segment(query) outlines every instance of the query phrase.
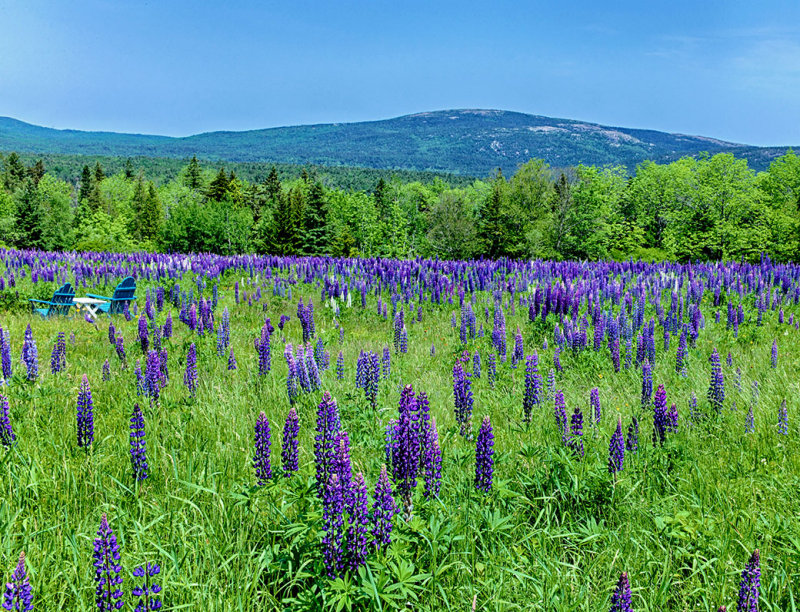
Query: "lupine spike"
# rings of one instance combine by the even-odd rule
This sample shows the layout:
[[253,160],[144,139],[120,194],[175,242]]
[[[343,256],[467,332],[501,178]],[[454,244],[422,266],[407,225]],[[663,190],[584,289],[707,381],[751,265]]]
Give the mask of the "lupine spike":
[[289,478],[299,469],[298,462],[298,448],[299,418],[294,407],[291,407],[287,416],[283,431],[283,435],[281,457],[283,472],[285,477]]
[[737,607],[737,612],[759,612],[760,584],[761,575],[760,566],[760,554],[757,548],[752,554],[746,566],[741,573],[741,577],[739,595]]
[[88,378],[84,373],[79,391],[77,403],[77,443],[79,447],[89,448],[93,443],[94,435],[93,403]]
[[475,485],[478,490],[488,494],[491,491],[493,483],[494,459],[494,436],[490,418],[487,414],[483,420],[477,437],[476,450],[476,462]]
[[135,404],[130,421],[130,451],[133,476],[135,481],[142,481],[148,478],[148,472],[149,468],[147,460],[146,448],[144,416],[138,404]]
[[25,554],[23,550],[20,555],[17,565],[11,576],[10,581],[6,583],[4,596],[3,607],[4,610],[21,612],[29,612],[33,610],[33,596],[25,566]]
[[13,430],[10,418],[10,411],[8,399],[4,396],[0,394],[0,444],[8,448],[15,442],[16,438],[15,434]]
[[632,612],[631,602],[632,598],[632,595],[627,572],[623,572],[619,579],[611,600],[611,607],[609,612]]
[[265,413],[261,411],[256,421],[255,430],[254,445],[255,449],[253,461],[258,486],[265,485],[272,477],[272,472],[270,459],[271,441],[271,433],[269,423]]
[[96,594],[96,604],[100,612],[109,612],[123,608],[124,604],[122,586],[123,579],[121,575],[120,554],[116,537],[109,525],[106,514],[103,514],[94,544],[93,563],[95,570]]
[[615,474],[623,470],[624,468],[625,443],[623,439],[621,417],[619,417],[615,432],[612,435],[609,446],[608,470],[611,475]]

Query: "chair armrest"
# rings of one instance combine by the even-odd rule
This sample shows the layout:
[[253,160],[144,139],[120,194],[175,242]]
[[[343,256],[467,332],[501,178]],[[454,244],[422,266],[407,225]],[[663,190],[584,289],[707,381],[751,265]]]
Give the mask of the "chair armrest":
[[95,299],[109,300],[113,300],[113,298],[105,296],[88,293],[87,292],[87,297],[89,297]]
[[53,305],[53,303],[49,301],[47,301],[36,299],[29,298],[29,302],[41,303],[42,304]]

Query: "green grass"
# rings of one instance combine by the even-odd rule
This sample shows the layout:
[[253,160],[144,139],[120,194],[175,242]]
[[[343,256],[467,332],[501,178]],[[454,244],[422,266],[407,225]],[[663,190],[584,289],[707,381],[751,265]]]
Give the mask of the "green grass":
[[[18,444],[0,455],[0,571],[6,580],[21,550],[26,551],[37,610],[90,610],[95,606],[91,546],[104,511],[121,545],[126,595],[132,586],[131,570],[145,561],[161,563],[164,610],[378,609],[607,611],[614,585],[621,571],[630,573],[636,611],[734,610],[740,573],[754,547],[762,550],[762,612],[795,610],[800,592],[800,456],[798,446],[798,332],[768,311],[762,327],[744,324],[737,339],[714,319],[712,307],[704,300],[706,326],[689,356],[688,378],[674,373],[676,337],[665,354],[658,332],[654,385],[666,384],[668,402],[679,405],[680,427],[663,448],[653,448],[651,410],[640,411],[640,371],[633,369],[614,374],[607,351],[560,354],[565,370],[556,377],[570,413],[576,404],[584,410],[586,456],[581,462],[562,448],[549,401],[539,407],[529,425],[521,424],[524,366],[498,365],[498,385],[490,389],[486,376],[492,324],[482,316],[487,294],[479,294],[477,312],[487,334],[463,348],[449,319],[456,306],[425,306],[422,322],[409,325],[409,353],[392,355],[391,379],[381,382],[377,412],[370,409],[353,382],[358,351],[391,345],[392,324],[375,315],[375,296],[369,296],[367,309],[341,307],[344,342],[340,345],[332,311],[320,303],[317,287],[297,285],[292,301],[272,297],[268,284],[261,303],[234,305],[231,279],[220,287],[219,313],[226,305],[231,311],[231,337],[240,370],[227,372],[227,359],[216,356],[216,336],[194,337],[172,309],[176,334],[168,341],[170,381],[158,405],[144,407],[151,478],[137,486],[132,482],[128,451],[128,423],[135,396],[136,320],[113,319],[126,341],[129,366],[123,369],[107,339],[107,318],[96,329],[79,318],[43,320],[19,313],[2,313],[0,324],[11,331],[15,377],[7,393]],[[331,353],[331,368],[323,374],[323,387],[338,400],[343,426],[351,434],[354,471],[364,472],[371,495],[383,460],[383,431],[387,420],[396,414],[400,386],[409,382],[428,393],[443,452],[441,498],[426,502],[418,486],[411,523],[396,517],[392,545],[386,554],[372,554],[362,574],[335,581],[321,579],[321,508],[314,491],[313,438],[319,392],[302,396],[298,405],[301,427],[300,474],[256,488],[251,462],[253,429],[258,411],[265,411],[271,424],[273,467],[280,462],[280,434],[289,408],[281,333],[273,335],[272,373],[259,378],[253,343],[265,316],[292,315],[284,334],[293,345],[302,339],[295,307],[300,296],[315,300],[317,332]],[[452,364],[464,348],[482,352],[483,377],[474,381],[474,431],[485,414],[491,415],[496,443],[494,491],[486,497],[474,491],[474,442],[461,439],[452,412]],[[606,469],[609,439],[618,416],[641,415],[640,449],[614,483]],[[690,426],[687,407],[692,390],[705,412],[712,346],[722,356],[727,392],[724,413]],[[528,323],[525,309],[507,315],[509,354],[517,324],[523,331],[526,354],[537,348],[544,378],[553,362],[552,317],[546,326]],[[95,404],[95,445],[88,454],[77,447],[75,425],[77,390],[82,374],[88,374]],[[24,329],[29,322],[38,345],[41,377],[34,384],[23,380],[19,357]],[[181,382],[189,343],[197,342],[200,388],[193,400]],[[50,375],[49,358],[57,332],[75,333],[75,346],[67,342],[67,371]],[[598,429],[589,426],[588,397],[592,386],[599,386],[604,415]],[[753,379],[761,385],[753,435],[743,435]],[[785,397],[789,406],[790,435],[777,434],[777,409]],[[337,351],[345,352],[346,379],[335,380]],[[781,353],[777,369],[770,368],[770,346],[777,337]],[[112,381],[101,381],[103,360],[112,363]],[[743,369],[741,393],[733,385],[735,367]],[[735,358],[731,369],[723,363],[729,350]]]

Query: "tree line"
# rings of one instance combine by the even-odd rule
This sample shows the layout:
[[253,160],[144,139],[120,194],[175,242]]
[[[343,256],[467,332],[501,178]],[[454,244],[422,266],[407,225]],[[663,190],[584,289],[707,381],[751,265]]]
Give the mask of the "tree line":
[[79,179],[67,182],[50,174],[41,159],[29,166],[14,152],[2,159],[0,202],[0,242],[8,246],[61,250],[213,252],[227,254],[247,252],[308,255],[465,258],[490,257],[577,259],[628,258],[690,260],[730,259],[756,261],[764,251],[776,262],[800,259],[800,159],[791,151],[773,161],[767,171],[755,173],[744,160],[727,153],[684,158],[665,164],[644,161],[633,174],[620,166],[579,166],[566,171],[554,170],[541,160],[529,160],[508,178],[501,173],[457,187],[438,178],[428,181],[380,178],[371,189],[348,189],[329,185],[313,170],[287,180],[273,167],[262,181],[249,181],[224,168],[212,171],[193,158],[174,179],[157,184],[128,163],[109,177],[99,162],[84,166]]

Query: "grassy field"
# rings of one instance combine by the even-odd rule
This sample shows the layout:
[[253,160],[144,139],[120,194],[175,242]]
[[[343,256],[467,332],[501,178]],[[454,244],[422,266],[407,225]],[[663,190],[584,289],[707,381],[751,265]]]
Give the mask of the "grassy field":
[[[358,352],[393,347],[393,320],[378,315],[374,290],[363,310],[356,290],[350,307],[340,300],[340,316],[320,300],[318,282],[304,283],[298,270],[282,269],[280,277],[299,277],[291,298],[272,295],[273,280],[263,281],[261,301],[235,303],[233,283],[252,296],[259,283],[231,272],[208,282],[204,295],[218,282],[217,325],[226,306],[238,369],[229,372],[227,355],[217,356],[215,332],[200,337],[179,321],[178,309],[167,301],[155,320],[162,326],[170,310],[175,334],[162,345],[168,349],[170,380],[155,405],[136,393],[135,360],[144,361],[137,340],[138,317],[101,317],[95,327],[79,317],[42,319],[13,308],[0,312],[0,325],[10,333],[15,377],[0,392],[8,398],[16,444],[0,452],[0,572],[6,581],[23,549],[38,611],[94,609],[93,541],[104,512],[120,543],[127,610],[134,566],[159,562],[164,610],[397,609],[430,610],[607,610],[620,572],[629,572],[635,611],[716,611],[721,604],[734,611],[741,572],[754,549],[761,549],[761,611],[795,610],[800,592],[800,456],[798,452],[798,330],[787,322],[800,308],[791,301],[782,304],[786,323],[778,323],[778,308],[765,311],[762,326],[756,325],[752,294],[744,298],[747,319],[735,337],[707,291],[701,305],[706,324],[688,353],[686,377],[675,372],[677,334],[666,351],[657,325],[653,386],[665,385],[668,403],[678,405],[679,426],[662,447],[652,445],[653,408],[641,406],[642,368],[623,368],[615,374],[605,341],[602,349],[584,351],[561,350],[555,387],[564,392],[568,416],[577,405],[583,410],[585,455],[581,460],[563,445],[549,399],[536,406],[531,423],[522,423],[525,362],[511,368],[514,332],[521,329],[526,356],[537,349],[544,383],[554,360],[556,315],[530,323],[527,308],[504,297],[509,361],[498,364],[495,387],[487,379],[494,302],[490,291],[475,292],[475,313],[486,334],[462,344],[450,317],[459,318],[459,301],[422,304],[422,322],[409,322],[418,305],[397,304],[406,310],[408,353],[391,352],[391,375],[380,381],[376,411],[354,384]],[[389,550],[372,554],[360,572],[334,580],[326,579],[321,555],[322,508],[315,489],[313,450],[317,408],[324,389],[337,399],[343,427],[350,433],[353,470],[363,472],[371,497],[384,459],[385,423],[396,416],[401,387],[409,383],[428,394],[443,452],[440,498],[425,500],[418,484],[412,521],[396,516]],[[300,417],[300,471],[256,487],[253,469],[253,430],[259,411],[265,411],[272,429],[272,468],[280,465],[280,436],[289,408],[284,341],[295,346],[303,340],[296,312],[299,299],[315,301],[316,334],[330,353],[331,368],[322,373],[322,390],[301,395],[295,407]],[[495,438],[494,487],[488,496],[475,490],[475,440],[460,436],[453,410],[453,363],[465,350],[482,354],[482,377],[472,377],[474,434],[485,414],[491,416]],[[150,477],[140,484],[133,481],[129,453],[129,418],[136,402],[144,409]],[[608,473],[609,440],[620,416],[625,429],[634,414],[640,422],[639,452],[625,455],[624,470],[614,478]],[[86,373],[94,401],[95,439],[89,452],[76,444],[76,407],[79,383]],[[723,412],[714,415],[706,398],[711,368],[707,359],[715,347],[722,358],[726,395]],[[267,315],[274,325],[271,372],[260,377],[254,345]],[[28,324],[38,345],[39,378],[28,382],[19,356]],[[190,343],[197,346],[199,387],[193,399],[182,382]],[[65,371],[51,375],[49,357],[59,331],[67,335]],[[108,340],[109,320],[125,338],[127,367]],[[19,296],[48,293],[56,284],[18,281]],[[590,388],[599,388],[603,417],[595,427],[589,413]],[[784,398],[788,406],[789,435],[778,432],[778,411]],[[139,279],[138,313],[156,282]],[[691,420],[688,405],[694,391],[703,419]],[[337,380],[335,362],[341,349],[345,365],[344,380]],[[755,428],[745,434],[747,412],[752,405]],[[770,366],[773,339],[779,348],[777,368]],[[189,272],[180,287],[198,291]],[[101,380],[104,360],[111,365],[111,380]],[[292,316],[282,332],[276,328],[282,313]],[[659,318],[649,301],[643,319]]]

